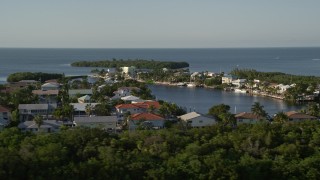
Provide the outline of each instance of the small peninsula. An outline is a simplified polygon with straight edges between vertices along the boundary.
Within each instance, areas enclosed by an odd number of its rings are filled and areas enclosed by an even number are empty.
[[[76,67],[96,67],[115,68],[119,68],[125,66],[134,66],[137,68],[142,69],[156,69],[161,68],[176,69],[185,68],[189,67],[189,63],[185,62],[162,61],[151,60],[135,59],[134,60],[130,59],[126,60],[121,59],[117,60],[118,59],[112,59],[112,60],[92,61],[77,61],[72,63],[71,66]]]

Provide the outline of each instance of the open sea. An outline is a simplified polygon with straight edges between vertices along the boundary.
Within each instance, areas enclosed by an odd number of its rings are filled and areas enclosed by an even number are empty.
[[[93,68],[87,68],[71,67],[70,64],[75,61],[82,60],[92,61],[110,59],[114,58],[119,59],[151,59],[163,61],[185,61],[189,63],[191,72],[200,71],[223,72],[229,72],[235,68],[240,68],[255,69],[259,71],[276,72],[283,72],[291,74],[320,76],[320,48],[225,48],[203,49],[49,49],[27,48],[0,48],[0,83],[5,83],[8,75],[15,72],[35,72],[64,73],[67,75],[84,75],[89,73]],[[210,90],[197,89],[181,91],[181,89],[171,89],[153,86],[152,89],[157,98],[166,100],[171,92],[170,100],[177,103],[182,106],[198,110],[199,112],[206,113],[209,107],[215,104],[223,103],[228,104],[239,112],[244,111],[249,111],[253,102],[258,101],[263,104],[270,114],[280,111],[291,110],[301,108],[300,106],[291,106],[281,101],[270,99],[266,100],[262,97],[255,97],[244,95],[227,94],[216,91]],[[173,97],[174,92],[180,93]],[[185,93],[184,96],[180,97],[181,93]],[[240,102],[246,102],[245,104]]]

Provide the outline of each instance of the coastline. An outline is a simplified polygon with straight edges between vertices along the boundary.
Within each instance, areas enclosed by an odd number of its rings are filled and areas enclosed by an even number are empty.
[[[253,92],[251,93],[250,94],[249,89],[246,89],[246,94],[259,96],[264,97],[276,99],[282,100],[286,99],[282,96],[278,96],[265,93],[266,92],[258,93]],[[166,86],[174,86],[179,87],[178,83],[162,82],[156,81],[150,84],[152,84]],[[217,89],[216,87],[212,86],[208,86],[205,85],[200,87],[193,86],[195,87],[188,87],[190,88],[202,88],[213,89]],[[139,79],[139,80],[137,79],[138,82],[141,82],[146,83],[146,81]],[[235,92],[231,90],[230,90],[231,92],[235,93],[237,92]],[[219,89],[222,91],[223,91],[225,90]],[[185,86],[183,87],[187,87],[188,86]]]

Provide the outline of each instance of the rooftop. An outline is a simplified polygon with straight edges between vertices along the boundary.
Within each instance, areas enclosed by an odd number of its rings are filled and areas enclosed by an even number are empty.
[[[133,120],[164,120],[164,118],[158,115],[151,113],[136,113],[138,114],[134,114],[130,116],[130,119]]]

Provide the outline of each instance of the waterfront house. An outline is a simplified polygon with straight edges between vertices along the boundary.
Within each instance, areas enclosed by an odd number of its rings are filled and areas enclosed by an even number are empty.
[[[138,126],[149,129],[160,129],[164,127],[164,125],[165,119],[159,115],[147,112],[142,112],[144,113],[140,113],[134,114],[128,117],[127,121],[129,130],[135,130]]]
[[[113,92],[114,94],[114,96],[110,99],[121,99],[119,98],[127,96],[131,95],[132,91],[138,91],[136,92],[140,91],[140,88],[134,87],[121,87],[119,88],[118,89],[118,90]]]
[[[314,116],[309,115],[302,113],[300,113],[295,111],[292,111],[284,113],[287,115],[290,122],[299,122],[307,120],[317,120],[318,118]]]
[[[177,117],[180,119],[188,125],[188,126],[193,127],[200,127],[209,126],[213,125],[217,123],[217,121],[215,117],[205,115],[195,112],[191,112]]]
[[[225,74],[227,75],[222,76],[222,84],[228,84],[232,83],[232,81],[236,79],[236,77],[229,74]]]
[[[286,90],[292,87],[290,85],[286,85],[280,84],[278,85],[276,85],[275,88],[277,89],[277,93],[280,94],[284,93],[286,91],[288,91]]]
[[[160,106],[159,102],[155,101],[146,101],[144,102],[140,102],[129,104],[120,104],[116,106],[115,106],[117,114],[124,114],[130,112],[130,114],[133,114],[143,112],[147,112],[148,110],[153,111],[151,110],[157,111],[160,107]]]
[[[231,84],[235,85],[236,87],[240,87],[244,85],[245,85],[246,81],[246,79],[235,79],[237,80],[232,80]]]
[[[121,97],[121,101],[122,100],[126,102],[130,102],[140,100],[140,98],[132,95],[128,95],[130,96]]]
[[[74,124],[70,121],[66,121],[48,120],[43,120],[43,122],[40,126],[40,129],[38,126],[35,121],[27,121],[19,123],[18,128],[23,132],[29,131],[30,132],[45,132],[49,133],[51,132],[55,132],[59,131],[60,127],[64,125],[65,126],[69,126],[69,127],[73,125]]]
[[[57,104],[19,104],[18,108],[20,117],[20,121],[23,121],[21,122],[32,120],[36,115],[40,115],[45,118],[52,118],[52,114],[57,107]]]
[[[235,115],[237,125],[242,124],[255,124],[264,120],[266,119],[262,117],[253,113],[243,112],[239,113]]]
[[[10,123],[10,120],[11,116],[10,109],[9,109],[5,107],[0,105],[0,131]]]
[[[60,88],[60,84],[59,83],[49,82],[51,83],[46,83],[42,85],[41,84],[41,89],[42,91],[53,90],[59,90]]]
[[[74,117],[74,125],[77,126],[81,126],[93,128],[98,128],[110,131],[115,131],[117,126],[117,117],[115,116],[91,116],[87,117]]]
[[[132,67],[121,67],[122,73],[129,77],[135,77],[136,75],[136,67],[134,66],[130,66]]]

